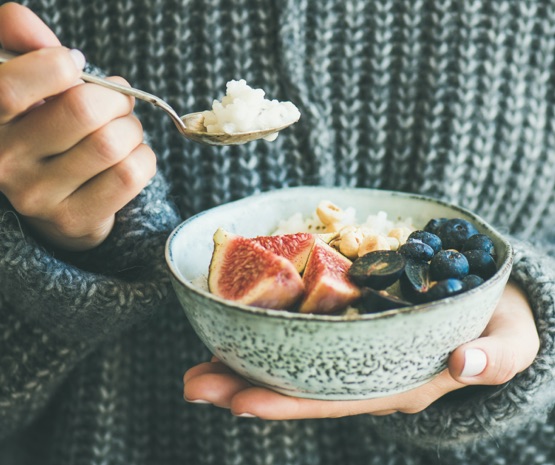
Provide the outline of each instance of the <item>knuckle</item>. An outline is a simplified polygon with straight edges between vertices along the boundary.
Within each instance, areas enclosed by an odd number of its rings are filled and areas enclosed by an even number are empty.
[[[112,99],[117,97],[117,101],[119,108],[120,114],[127,114],[131,113],[134,107],[135,99],[134,97],[124,94],[119,92],[114,96],[112,91],[109,91]],[[127,80],[121,77],[117,76],[112,76],[107,78],[107,80],[116,83],[126,87],[131,87]],[[106,91],[104,88],[102,91]]]
[[[104,165],[111,166],[119,161],[118,152],[118,139],[114,133],[108,127],[104,127],[93,134],[90,139],[93,147],[95,158]]]
[[[9,147],[0,147],[0,188],[5,185],[9,184],[13,180],[17,179],[18,167],[18,157],[14,156],[14,151]]]
[[[24,216],[36,218],[40,218],[45,211],[43,201],[44,197],[44,193],[39,184],[34,186],[19,190],[11,195],[10,201],[17,212]]]
[[[102,119],[101,114],[94,99],[92,97],[87,86],[76,86],[69,92],[66,100],[67,108],[71,118],[77,121],[86,128],[95,128],[101,124]]]
[[[98,130],[90,136],[90,142],[93,148],[95,155],[99,162],[106,166],[112,166],[119,162],[127,153],[124,152],[128,149],[130,145],[138,145],[141,139],[136,136],[134,132],[127,132],[123,138],[118,124],[107,124]]]
[[[120,183],[124,188],[132,190],[137,190],[143,187],[148,180],[156,173],[156,159],[150,148],[143,144],[139,149],[134,152],[115,166],[115,171]]]
[[[104,126],[91,135],[90,138],[96,158],[102,163],[108,166],[113,166],[132,150],[141,144],[143,138],[142,127],[138,119],[131,115],[124,120],[116,120]],[[122,127],[125,133],[122,137]]]
[[[51,220],[59,234],[67,238],[77,238],[82,236],[82,232],[83,226],[81,222],[77,221],[76,217],[67,214],[63,210],[56,213]]]
[[[17,94],[15,87],[10,79],[2,78],[0,81],[0,118],[3,120],[14,116],[22,112],[25,108],[21,108],[21,99]]]
[[[61,48],[43,48],[34,52],[37,58],[41,62],[36,66],[49,71],[51,75],[50,80],[53,82],[63,83],[63,85],[68,86],[72,85],[79,76],[79,72],[69,56],[66,50]]]

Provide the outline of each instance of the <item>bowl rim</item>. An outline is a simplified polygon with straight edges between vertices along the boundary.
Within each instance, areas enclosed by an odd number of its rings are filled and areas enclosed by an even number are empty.
[[[499,281],[509,277],[514,258],[514,250],[512,244],[495,228],[478,215],[465,208],[441,199],[426,195],[389,190],[359,187],[313,186],[297,186],[276,189],[260,192],[207,209],[188,218],[175,227],[166,240],[165,249],[165,259],[173,280],[185,287],[190,291],[200,297],[217,303],[233,311],[279,319],[343,323],[378,320],[417,313],[430,312],[456,301],[464,300],[475,294],[493,286]],[[395,196],[435,203],[453,210],[458,211],[469,217],[483,228],[495,234],[506,248],[506,255],[505,259],[494,275],[478,287],[450,297],[431,302],[425,303],[373,313],[337,315],[292,312],[287,310],[269,309],[232,302],[200,288],[191,281],[182,276],[173,258],[172,246],[182,228],[204,215],[222,209],[232,208],[243,203],[274,196],[289,192],[311,190],[377,193],[384,196]]]

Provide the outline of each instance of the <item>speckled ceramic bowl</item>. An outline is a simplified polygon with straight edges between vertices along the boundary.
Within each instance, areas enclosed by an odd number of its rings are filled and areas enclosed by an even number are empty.
[[[209,210],[184,222],[174,230],[167,242],[166,257],[175,289],[185,312],[193,327],[207,347],[222,361],[253,383],[290,395],[302,397],[334,400],[361,399],[387,395],[411,389],[428,381],[444,369],[450,352],[458,346],[479,336],[488,322],[508,279],[512,264],[513,253],[510,244],[490,226],[469,211],[429,198],[395,192],[366,189],[302,187],[274,191],[254,196]],[[218,226],[244,236],[268,235],[277,227],[279,221],[299,211],[305,215],[311,215],[320,201],[326,199],[344,208],[355,207],[359,221],[379,211],[386,211],[390,219],[411,217],[416,227],[422,227],[429,219],[437,217],[461,217],[472,221],[480,231],[489,235],[495,241],[499,269],[495,276],[479,287],[456,296],[427,304],[354,317],[306,314],[264,309],[235,304],[219,298],[206,291],[206,278],[213,248],[212,237]]]

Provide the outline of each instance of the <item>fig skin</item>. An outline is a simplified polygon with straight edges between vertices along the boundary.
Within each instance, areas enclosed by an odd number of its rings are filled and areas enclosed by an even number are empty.
[[[345,308],[360,297],[360,289],[348,279],[347,272],[352,262],[332,247],[320,239],[316,239],[302,277],[305,288],[305,295],[299,307],[299,313],[314,313],[327,314],[334,313]]]
[[[286,310],[293,306],[303,294],[304,286],[300,275],[293,264],[288,260],[265,248],[251,239],[236,235],[219,228],[214,235],[214,250],[209,269],[208,284],[210,292],[220,297],[243,304],[266,308]]]

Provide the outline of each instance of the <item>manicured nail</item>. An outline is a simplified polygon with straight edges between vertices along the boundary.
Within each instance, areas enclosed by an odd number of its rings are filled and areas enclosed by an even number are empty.
[[[477,349],[467,349],[465,352],[465,361],[463,369],[461,373],[461,377],[471,377],[476,376],[483,372],[486,366],[487,362],[487,357],[484,351]]]
[[[256,416],[252,414],[248,413],[241,413],[234,416],[245,418],[256,418]]]
[[[79,70],[83,70],[85,66],[86,62],[85,56],[83,54],[80,50],[76,49],[71,49],[69,52],[71,57]]]
[[[186,401],[190,403],[203,404],[210,404],[211,402],[201,399],[189,399],[185,398]]]

